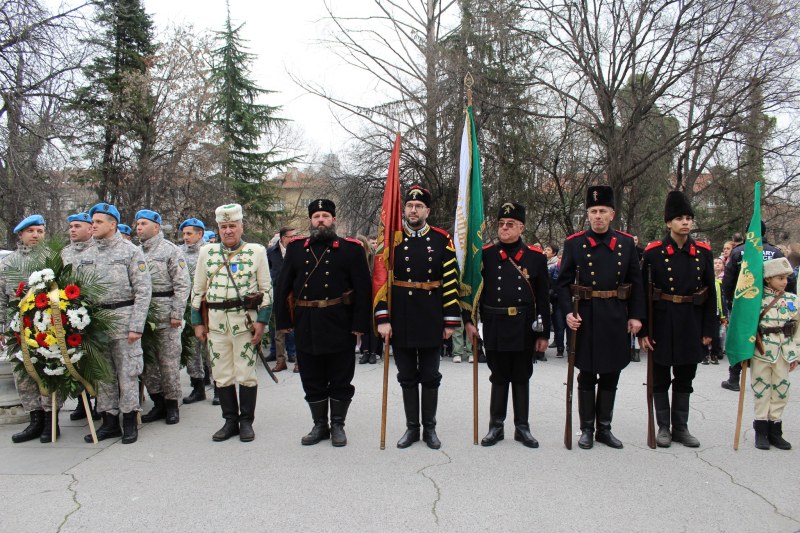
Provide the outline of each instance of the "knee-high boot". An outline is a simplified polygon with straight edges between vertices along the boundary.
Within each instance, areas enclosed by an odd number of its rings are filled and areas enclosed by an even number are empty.
[[[481,442],[481,446],[491,446],[504,439],[504,423],[507,413],[507,408],[509,387],[509,383],[498,384],[492,383],[490,399],[490,424],[488,432]]]
[[[597,430],[595,436],[595,440],[615,449],[619,449],[623,448],[623,443],[614,436],[611,431],[611,424],[613,417],[613,410],[615,401],[616,391],[609,391],[598,388],[596,406],[596,416]]]
[[[530,431],[529,420],[529,381],[522,383],[512,383],[512,396],[514,412],[514,417],[515,429],[514,440],[523,443],[524,446],[531,448],[538,448],[539,444],[537,440],[533,437]]]
[[[403,400],[407,429],[401,438],[397,443],[397,447],[402,449],[410,446],[415,442],[420,441],[420,400],[418,387],[410,388],[402,388]]]
[[[438,388],[434,388],[422,387],[421,394],[421,410],[423,430],[422,439],[432,449],[440,449],[441,443],[436,433],[436,415],[438,404]]]

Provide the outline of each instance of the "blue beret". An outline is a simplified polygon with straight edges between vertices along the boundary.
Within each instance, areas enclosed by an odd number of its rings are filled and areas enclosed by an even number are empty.
[[[74,222],[82,222],[90,224],[92,223],[92,219],[88,213],[79,213],[70,215],[66,218],[69,223]]]
[[[98,203],[89,210],[89,215],[92,216],[98,213],[105,214],[114,217],[119,224],[120,220],[120,214],[118,210],[114,205],[106,203]]]
[[[179,230],[183,230],[186,227],[196,227],[202,229],[200,230],[205,230],[205,226],[203,222],[196,218],[190,218],[182,222],[179,226]]]
[[[144,219],[149,220],[158,224],[162,224],[162,219],[160,214],[154,211],[145,209],[138,211],[135,215],[135,220]]]
[[[13,232],[16,234],[31,226],[38,225],[45,226],[45,221],[42,215],[35,214],[29,216],[25,218],[14,228]]]
[[[208,241],[216,236],[215,232],[210,230],[204,232],[204,241]]]
[[[118,231],[123,234],[130,236],[131,236],[132,230],[130,226],[123,224],[119,224],[118,227]]]

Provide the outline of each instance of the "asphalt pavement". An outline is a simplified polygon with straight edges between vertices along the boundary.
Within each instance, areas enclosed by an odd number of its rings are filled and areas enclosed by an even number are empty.
[[[386,450],[379,449],[383,363],[356,365],[356,394],[347,419],[348,446],[334,449],[327,440],[315,446],[301,446],[300,439],[312,426],[298,375],[282,371],[275,385],[261,368],[254,442],[212,442],[211,435],[222,425],[221,412],[208,401],[182,407],[180,424],[149,423],[140,429],[138,443],[126,446],[116,439],[85,445],[86,423],[69,422],[68,412],[75,404],[69,401],[60,417],[62,436],[56,444],[12,444],[10,435],[25,426],[0,426],[0,531],[20,533],[58,531],[308,531],[682,531],[779,532],[800,531],[800,468],[797,451],[757,450],[753,444],[751,393],[746,398],[740,450],[732,449],[738,395],[719,387],[728,374],[725,363],[698,367],[689,426],[702,445],[694,450],[679,445],[651,451],[646,444],[645,361],[629,364],[620,381],[613,426],[614,434],[624,442],[624,450],[615,450],[598,443],[591,451],[577,448],[578,418],[576,397],[573,418],[575,448],[569,452],[563,445],[566,362],[548,349],[548,361],[535,365],[531,389],[531,427],[541,447],[529,450],[513,440],[513,414],[510,401],[505,440],[490,448],[473,445],[472,365],[443,360],[437,432],[443,443],[441,450],[429,450],[422,441],[403,451],[394,446],[404,430],[402,399],[392,362],[390,369]],[[488,430],[488,368],[479,364],[479,440]],[[786,408],[784,436],[800,449],[800,409],[796,395]],[[189,393],[188,377],[184,376],[184,392]]]

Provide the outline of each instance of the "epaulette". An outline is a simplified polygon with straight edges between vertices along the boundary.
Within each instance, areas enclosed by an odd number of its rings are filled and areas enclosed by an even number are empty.
[[[647,251],[651,249],[656,248],[662,245],[664,243],[661,241],[659,239],[648,244],[646,248],[645,247],[645,251]]]
[[[618,233],[628,237],[633,238],[634,236],[630,234],[619,230],[614,230]]]
[[[696,240],[696,245],[708,251],[712,251],[712,249],[710,245],[705,242],[697,241]]]
[[[306,239],[306,237],[300,236],[294,236],[290,242],[291,243],[300,240]]]
[[[364,247],[363,243],[359,240],[354,238],[346,237],[343,239],[349,242],[357,244],[363,248]]]
[[[441,234],[447,238],[448,239],[452,238],[451,237],[450,234],[446,231],[440,228],[434,226],[430,226],[431,229]]]
[[[585,234],[585,231],[581,231],[581,232],[576,233],[566,238],[566,240],[569,240],[574,238]]]
[[[487,244],[482,247],[483,250],[486,250],[494,246],[494,243],[489,243],[491,244]]]
[[[533,251],[535,252],[542,253],[543,255],[544,251],[543,250],[538,247],[537,247],[534,245],[527,245],[528,249]]]

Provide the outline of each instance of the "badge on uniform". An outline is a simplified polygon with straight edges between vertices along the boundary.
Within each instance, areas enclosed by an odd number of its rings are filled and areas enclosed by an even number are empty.
[[[788,308],[791,312],[795,312],[797,309],[794,303],[795,302],[790,301],[786,303]]]
[[[178,263],[180,268],[185,268],[185,261],[183,259],[179,259],[179,263]]]
[[[138,268],[141,272],[145,272],[146,268],[146,265],[144,261],[139,261],[138,264]]]
[[[231,269],[232,273],[236,273],[238,269],[238,263],[232,263],[231,265]]]

